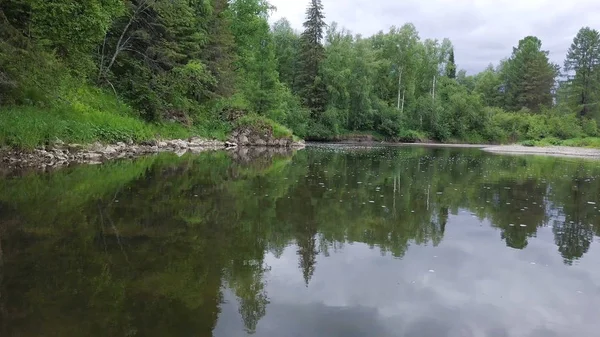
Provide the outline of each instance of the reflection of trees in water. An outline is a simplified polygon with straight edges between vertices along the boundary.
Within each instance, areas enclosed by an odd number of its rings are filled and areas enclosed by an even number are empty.
[[[249,332],[254,332],[269,303],[264,281],[268,269],[264,261],[266,251],[280,257],[288,245],[296,243],[298,264],[307,285],[315,272],[317,255],[342,248],[345,243],[359,242],[401,258],[411,245],[441,244],[450,215],[466,209],[481,219],[489,220],[509,247],[523,249],[541,226],[552,225],[558,250],[568,264],[583,256],[600,230],[597,208],[587,202],[596,201],[599,190],[598,167],[550,158],[498,157],[475,152],[467,154],[447,149],[414,149],[383,149],[366,152],[331,152],[322,148],[299,153],[292,159],[274,157],[257,165],[233,164],[227,155],[217,153],[185,158],[162,157],[146,161],[60,171],[48,177],[30,177],[0,182],[1,201],[12,205],[0,214],[5,219],[18,219],[20,226],[12,226],[1,235],[5,266],[0,268],[0,305],[7,309],[3,312],[3,335],[33,336],[50,331],[60,335],[137,335],[156,336],[172,334],[209,336],[218,319],[222,284],[227,284],[238,298],[240,316]],[[28,193],[33,183],[36,194]]]
[[[597,210],[588,203],[590,197],[596,200],[597,194],[590,194],[595,192],[589,189],[589,180],[574,175],[571,181],[571,188],[560,194],[562,208],[559,213],[564,217],[564,221],[558,220],[554,220],[553,232],[555,236],[555,242],[559,251],[567,264],[572,264],[574,260],[581,258],[588,250],[594,238],[594,223],[599,223]],[[600,192],[600,190],[596,190],[596,193]]]

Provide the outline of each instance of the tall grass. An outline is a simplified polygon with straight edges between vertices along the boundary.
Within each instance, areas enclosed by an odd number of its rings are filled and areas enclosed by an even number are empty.
[[[89,143],[97,141],[111,143],[130,140],[137,142],[157,138],[186,138],[192,136],[225,139],[229,131],[228,126],[223,123],[214,122],[210,123],[198,123],[190,127],[175,123],[151,124],[140,119],[132,108],[121,102],[113,95],[106,93],[99,89],[84,85],[72,90],[68,90],[66,94],[49,106],[35,105],[6,107],[0,108],[0,146],[7,146],[24,149],[30,149],[60,140],[69,143]]]

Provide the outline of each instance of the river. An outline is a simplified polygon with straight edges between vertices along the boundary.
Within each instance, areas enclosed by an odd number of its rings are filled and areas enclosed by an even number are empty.
[[[181,156],[167,154],[94,166],[75,166],[48,173],[11,171],[0,178],[0,335],[12,337],[55,336],[311,336],[510,337],[593,336],[599,333],[598,309],[600,305],[600,167],[599,161],[568,158],[498,155],[471,148],[312,146],[292,154],[237,156],[223,151]]]

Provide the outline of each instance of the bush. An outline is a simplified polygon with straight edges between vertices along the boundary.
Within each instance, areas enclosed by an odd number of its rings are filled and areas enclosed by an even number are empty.
[[[594,137],[589,137],[585,138],[578,138],[566,140],[562,142],[562,145],[566,146],[583,147],[600,148],[600,138]]]
[[[412,143],[417,142],[422,142],[427,140],[427,138],[424,133],[418,131],[412,130],[404,130],[400,132],[398,137],[400,142]]]
[[[293,136],[292,131],[280,124],[268,118],[252,113],[253,114],[248,114],[240,118],[234,122],[234,126],[241,128],[246,127],[251,129],[256,132],[267,132],[272,133],[273,137],[278,138],[289,138]]]
[[[318,122],[310,121],[306,137],[307,140],[323,141],[332,140],[337,134],[327,126],[322,123]]]
[[[599,135],[598,130],[598,128],[596,120],[588,118],[584,118],[581,122],[582,128],[583,133],[584,133],[588,136],[595,137]]]

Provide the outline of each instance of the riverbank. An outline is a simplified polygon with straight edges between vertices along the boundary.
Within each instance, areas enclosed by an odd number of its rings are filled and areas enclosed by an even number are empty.
[[[85,145],[79,144],[67,144],[59,141],[50,146],[40,147],[30,151],[17,150],[8,148],[0,149],[0,165],[14,168],[35,167],[44,169],[48,167],[60,167],[72,164],[100,164],[111,160],[127,158],[133,158],[165,152],[171,152],[180,156],[188,152],[195,153],[216,150],[237,149],[239,145],[234,142],[205,139],[198,137],[192,137],[188,139],[156,140],[150,140],[139,143],[127,142],[118,142],[114,144],[103,144],[99,142]],[[292,141],[292,139],[267,139],[253,136],[251,132],[245,130],[234,134],[247,135],[250,140],[239,146],[241,148],[252,148],[257,147],[291,149],[304,148],[304,141]]]
[[[558,146],[536,147],[532,147],[520,145],[500,145],[498,146],[491,146],[482,148],[483,151],[494,153],[509,154],[522,154],[539,155],[562,156],[570,157],[589,158],[600,159],[600,149],[583,148],[579,147]]]
[[[600,159],[600,149],[564,146],[527,146],[515,144],[511,145],[468,144],[458,144],[453,143],[449,144],[441,143],[405,143],[383,142],[344,142],[322,143],[311,143],[307,143],[312,146],[338,146],[343,147],[347,146],[356,147],[391,146],[408,147],[412,146],[419,147],[432,147],[455,148],[473,148],[492,153],[505,154],[540,155]]]

